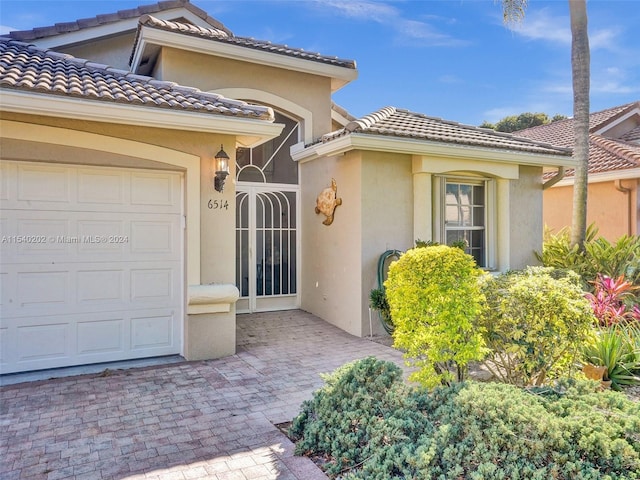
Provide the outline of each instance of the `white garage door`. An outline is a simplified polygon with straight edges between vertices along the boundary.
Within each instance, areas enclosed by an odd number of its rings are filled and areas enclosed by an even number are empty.
[[[0,261],[0,373],[6,373],[180,353],[182,345],[183,287],[182,177],[180,173],[100,167],[56,165],[40,163],[2,161],[0,181]]]

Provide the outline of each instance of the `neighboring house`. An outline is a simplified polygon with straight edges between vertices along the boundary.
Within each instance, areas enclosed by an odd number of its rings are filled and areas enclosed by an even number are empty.
[[[634,102],[599,112],[590,114],[590,139],[589,150],[587,224],[595,223],[599,230],[599,234],[611,241],[615,241],[623,235],[638,235],[640,231],[640,196],[638,192],[640,184],[640,102]],[[572,212],[574,173],[573,169],[569,169],[564,172],[564,177],[544,192],[544,222],[553,231],[557,232],[563,228],[571,226]],[[574,142],[573,119],[568,119],[515,132],[514,135],[561,146],[572,147]],[[545,178],[553,177],[552,173],[546,173]]]
[[[83,20],[11,34],[0,42],[2,254],[1,368],[2,373],[179,353],[189,359],[215,358],[235,352],[235,313],[302,308],[358,336],[369,334],[368,294],[376,285],[376,260],[386,249],[410,249],[416,239],[441,241],[467,240],[470,251],[484,268],[501,271],[531,264],[542,240],[542,169],[575,166],[569,150],[388,107],[357,120],[330,101],[333,92],[357,78],[355,62],[233,35],[225,26],[185,0],[176,0]],[[316,212],[317,197],[334,183],[338,191],[326,191],[342,200],[331,223]],[[215,159],[221,148],[230,156],[230,172],[222,191],[214,189]]]

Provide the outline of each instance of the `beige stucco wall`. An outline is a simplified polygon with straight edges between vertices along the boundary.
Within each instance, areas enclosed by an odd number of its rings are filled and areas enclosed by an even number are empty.
[[[616,189],[614,181],[590,183],[588,188],[587,211],[587,224],[595,223],[599,230],[599,234],[610,241],[615,241],[621,236],[627,234],[638,234],[638,214],[640,206],[638,202],[638,191],[640,180],[633,179],[621,181],[623,187],[633,189],[629,195]],[[573,191],[573,185],[553,187],[544,191],[544,224],[556,233],[563,228],[571,226]]]
[[[542,252],[543,224],[541,213],[542,209],[542,167],[535,167],[519,166],[519,179],[510,181],[509,204],[509,235],[508,239],[509,245],[509,269],[521,269],[529,265],[535,265],[539,263],[536,258],[534,252]],[[499,222],[503,220],[499,218]]]
[[[114,37],[106,38],[79,45],[56,48],[56,50],[70,54],[77,58],[88,59],[96,63],[100,63],[111,66],[118,69],[129,70],[129,60],[135,36],[135,32],[131,32],[118,35]]]
[[[235,283],[235,192],[232,169],[223,193],[216,192],[211,185],[211,160],[222,143],[232,159],[231,166],[235,155],[235,138],[230,136],[140,127],[132,128],[128,126],[27,115],[3,113],[3,119],[23,122],[25,132],[31,124],[55,128],[46,139],[36,134],[29,138],[17,140],[2,138],[3,158],[7,159],[140,168],[161,168],[185,172],[185,207],[187,228],[185,234],[185,291],[188,284]],[[198,352],[196,358],[212,358],[229,354],[230,350],[235,350],[235,306],[230,311],[208,315],[208,327],[199,316],[189,316],[194,319],[192,332],[189,328],[185,302],[184,325],[185,347],[191,336],[199,339],[212,335],[218,339],[206,355],[206,347],[201,341],[190,350]],[[168,149],[166,156],[160,149],[156,158],[149,158],[144,145],[151,145]],[[228,202],[228,208],[208,209],[209,200]],[[198,212],[199,218],[193,219],[194,212]],[[101,142],[112,150],[100,147]],[[191,159],[177,161],[174,157]],[[77,146],[71,145],[77,136]],[[194,201],[200,205],[194,211]],[[57,139],[65,145],[56,145]],[[124,140],[125,144],[118,146]]]
[[[164,47],[154,73],[155,77],[176,82],[183,85],[196,87],[204,91],[223,91],[227,89],[268,92],[275,98],[269,105],[281,110],[285,109],[276,99],[280,98],[299,106],[313,114],[313,124],[311,137],[316,138],[330,131],[331,127],[331,85],[329,77],[322,77],[294,71],[180,50]],[[244,96],[243,100],[256,100]]]
[[[301,193],[302,252],[301,307],[352,334],[361,336],[360,308],[361,274],[362,269],[360,252],[362,235],[361,216],[361,160],[358,153],[348,153],[347,155],[322,159],[300,165]],[[336,180],[338,197],[342,198],[342,205],[336,208],[333,224],[327,226],[322,223],[326,218],[322,215],[315,215],[316,196],[324,189],[330,186],[332,178]]]
[[[362,173],[362,244],[361,248],[362,264],[362,282],[360,296],[360,309],[361,331],[364,336],[370,334],[369,315],[369,296],[371,289],[378,288],[377,277],[377,267],[380,256],[387,250],[396,250],[405,251],[413,246],[415,239],[413,222],[414,216],[412,161],[410,156],[376,152],[363,152]],[[384,332],[376,313],[372,312],[371,328],[374,334],[383,334]],[[431,209],[431,204],[422,205],[424,210]]]
[[[340,156],[315,160],[301,165],[302,198],[302,251],[303,257],[302,308],[355,335],[360,336],[370,335],[368,300],[370,291],[377,286],[377,263],[381,254],[388,249],[405,250],[413,245],[413,201],[411,156],[386,153],[353,151]],[[342,198],[343,204],[337,207],[333,224],[326,226],[322,223],[324,216],[314,214],[317,195],[331,184],[332,177],[337,181],[338,197]],[[383,331],[374,311],[371,324],[375,335]]]
[[[355,335],[364,336],[370,334],[368,300],[370,290],[377,287],[377,261],[383,252],[390,249],[405,250],[412,247],[417,238],[424,240],[439,239],[439,225],[433,203],[439,175],[477,176],[495,179],[489,191],[491,208],[495,208],[495,215],[487,229],[488,240],[495,246],[493,265],[497,270],[517,269],[536,263],[534,252],[541,250],[543,229],[541,216],[542,202],[541,167],[507,166],[485,161],[463,161],[367,151],[351,151],[343,155],[314,160],[301,164],[303,235],[302,239],[303,263],[302,308],[309,311]],[[321,224],[323,218],[316,216],[313,209],[318,194],[331,183],[331,178],[335,178],[344,204],[337,208],[334,223],[328,227]],[[383,332],[375,313],[371,324],[375,335]]]

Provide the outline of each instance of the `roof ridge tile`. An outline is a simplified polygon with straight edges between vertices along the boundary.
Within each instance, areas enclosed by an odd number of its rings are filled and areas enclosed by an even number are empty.
[[[348,123],[344,128],[348,132],[352,132],[369,128],[382,120],[386,119],[395,113],[397,109],[391,106],[387,106],[382,108],[381,109],[370,114],[366,115]]]
[[[167,0],[152,4],[142,5],[134,8],[119,10],[116,12],[100,14],[93,17],[80,19],[74,21],[57,23],[53,25],[38,27],[28,30],[15,30],[8,33],[9,38],[19,40],[33,40],[45,38],[111,23],[137,17],[144,14],[155,13],[177,8],[184,8],[214,27],[231,34],[230,30],[217,20],[209,16],[204,10],[191,4],[189,0]]]

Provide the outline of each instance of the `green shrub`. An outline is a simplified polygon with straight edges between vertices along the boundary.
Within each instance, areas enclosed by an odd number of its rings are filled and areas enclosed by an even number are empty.
[[[303,405],[303,412],[295,419],[291,432],[297,442],[295,451],[328,459],[327,468],[329,476],[353,480],[426,479],[497,479],[583,480],[590,479],[627,480],[640,479],[640,405],[615,392],[598,392],[595,382],[567,382],[552,389],[539,389],[534,393],[507,384],[459,383],[430,391],[403,386],[399,370],[391,364],[370,358],[343,367],[327,379],[328,383]]]
[[[583,359],[587,362],[596,366],[603,366],[607,368],[604,379],[612,382],[611,387],[616,390],[621,390],[622,387],[640,385],[640,328],[632,324],[620,324],[601,329],[592,341],[583,348]]]
[[[394,346],[405,351],[405,357],[419,369],[410,378],[429,387],[465,378],[468,362],[482,358],[485,352],[481,333],[474,323],[481,310],[483,297],[480,291],[478,277],[483,273],[477,267],[473,258],[459,249],[445,246],[431,246],[409,250],[391,265],[385,287],[395,329],[393,333]]]
[[[519,385],[542,385],[549,376],[556,377],[562,374],[569,374],[579,356],[583,344],[591,338],[595,321],[589,302],[585,298],[577,275],[571,271],[560,274],[551,268],[529,267],[522,271],[510,272],[494,277],[487,277],[483,283],[482,290],[486,298],[487,306],[477,322],[484,334],[485,342],[490,351],[485,364],[494,375],[503,382]]]
[[[560,269],[569,269],[575,271],[582,279],[584,288],[591,290],[599,274],[613,278],[617,278],[622,275],[634,285],[640,286],[640,236],[622,236],[613,244],[601,237],[597,237],[597,229],[593,224],[588,227],[583,251],[577,246],[570,246],[569,229],[564,229],[554,235],[546,232],[542,253],[536,255],[543,265]]]

